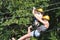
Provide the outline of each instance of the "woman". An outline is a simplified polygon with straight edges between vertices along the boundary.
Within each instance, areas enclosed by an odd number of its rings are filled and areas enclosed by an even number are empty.
[[[49,28],[49,24],[48,20],[50,20],[48,15],[43,16],[41,15],[39,16],[36,12],[36,10],[35,12],[33,8],[33,14],[37,20],[43,24],[44,25],[42,25],[35,30],[31,32],[30,28],[31,30],[32,26],[32,24],[29,28],[28,26],[28,33],[25,35],[19,38],[18,40],[25,40],[29,38],[34,36],[39,37],[41,32],[41,31],[45,31]]]
[[[42,8],[35,9],[37,8],[33,7],[33,9],[32,13],[34,13],[41,17],[42,18],[44,14],[44,12]],[[38,27],[39,26],[39,22],[34,16],[34,25]]]

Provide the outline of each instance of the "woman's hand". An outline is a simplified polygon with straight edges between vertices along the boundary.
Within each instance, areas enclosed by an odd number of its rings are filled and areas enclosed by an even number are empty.
[[[37,8],[33,7],[32,13],[35,14],[37,13],[36,9]]]
[[[44,16],[39,12],[37,12],[35,7],[34,6],[32,12],[34,16],[37,15],[41,18]]]

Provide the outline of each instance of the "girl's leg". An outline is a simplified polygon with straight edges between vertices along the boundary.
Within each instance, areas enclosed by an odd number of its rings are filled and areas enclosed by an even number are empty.
[[[31,35],[31,33],[29,33],[25,35],[18,39],[19,40],[24,40],[30,37]]]
[[[31,30],[30,30],[32,27],[32,25],[28,27],[28,33],[17,40],[27,40],[25,39],[29,40],[31,35]]]
[[[25,39],[28,40],[30,40],[30,38]]]
[[[28,27],[28,34],[32,32],[31,31],[32,25]],[[26,40],[30,40],[30,36],[29,38],[26,38]]]

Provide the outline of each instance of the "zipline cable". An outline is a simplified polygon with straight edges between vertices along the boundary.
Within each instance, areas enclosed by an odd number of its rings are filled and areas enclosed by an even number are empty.
[[[51,6],[58,5],[60,4],[60,2],[56,2],[58,3],[48,4],[48,6],[41,6],[43,7],[47,7]]]
[[[45,12],[57,9],[60,9],[60,7],[56,7],[58,8],[55,8],[44,11]]]
[[[60,2],[56,2],[58,3],[50,4],[47,6],[51,6],[55,5],[60,4]]]

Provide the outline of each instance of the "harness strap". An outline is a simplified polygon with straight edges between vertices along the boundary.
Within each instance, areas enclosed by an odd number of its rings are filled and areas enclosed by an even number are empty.
[[[39,38],[37,37],[36,37],[35,33],[35,29],[33,35],[35,38]]]
[[[33,35],[35,37],[36,37],[35,34],[35,29]]]

